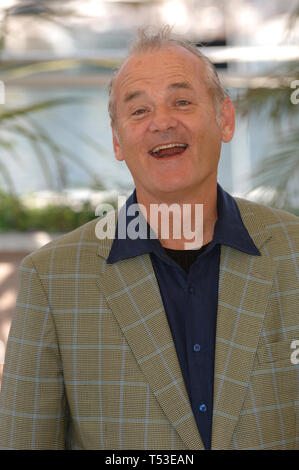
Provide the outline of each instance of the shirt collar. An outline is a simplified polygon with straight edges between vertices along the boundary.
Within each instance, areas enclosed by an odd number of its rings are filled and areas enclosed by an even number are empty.
[[[215,224],[213,240],[209,244],[222,244],[239,250],[252,255],[262,255],[254,243],[242,221],[238,207],[233,197],[228,193],[217,183],[217,210],[218,218]],[[136,191],[136,187],[127,200],[125,204],[120,210],[116,227],[115,236],[107,261],[108,265],[117,261],[153,252],[164,256],[164,249],[160,242],[157,238],[153,239],[149,238],[144,239],[138,238],[134,240],[129,238],[118,238],[118,224],[119,220],[126,220],[125,226],[128,227],[129,223],[137,217],[137,212],[136,215],[124,217],[127,212],[127,208],[132,204],[137,204]],[[148,223],[146,222],[148,235],[153,233]]]

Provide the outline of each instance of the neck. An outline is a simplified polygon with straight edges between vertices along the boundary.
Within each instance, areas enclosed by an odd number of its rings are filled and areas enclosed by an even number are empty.
[[[163,247],[177,250],[188,249],[197,249],[213,240],[214,228],[217,218],[217,181],[212,185],[210,184],[205,187],[196,188],[196,192],[192,193],[176,194],[149,194],[136,187],[136,195],[138,204],[141,204],[141,210],[148,223],[154,231]],[[172,203],[176,205],[172,208],[176,210],[171,210]],[[161,207],[157,211],[157,206]],[[146,213],[142,208],[146,208]]]

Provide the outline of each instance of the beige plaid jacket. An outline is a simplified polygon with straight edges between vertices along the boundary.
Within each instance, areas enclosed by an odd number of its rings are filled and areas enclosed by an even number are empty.
[[[15,314],[10,332],[5,360],[0,406],[0,449],[203,449],[203,444],[194,419],[154,271],[148,254],[120,261],[112,265],[105,264],[113,240],[98,240],[95,235],[96,219],[51,243],[24,259],[20,267],[20,286]],[[263,256],[253,256],[225,246],[221,246],[215,364],[212,449],[297,449],[299,436],[299,366],[291,362],[291,341],[299,338],[299,219],[291,214],[236,198],[244,224]]]

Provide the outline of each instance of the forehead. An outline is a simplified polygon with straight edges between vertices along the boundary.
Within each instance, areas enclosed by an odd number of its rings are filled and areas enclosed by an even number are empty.
[[[116,77],[114,85],[114,92],[119,98],[129,90],[133,91],[135,87],[144,88],[148,84],[152,85],[157,83],[157,86],[162,88],[163,84],[175,80],[176,82],[180,81],[189,82],[190,84],[199,86],[204,83],[204,73],[205,75],[204,65],[198,56],[180,46],[169,46],[156,50],[152,50],[142,53],[135,54],[127,59],[121,67]]]

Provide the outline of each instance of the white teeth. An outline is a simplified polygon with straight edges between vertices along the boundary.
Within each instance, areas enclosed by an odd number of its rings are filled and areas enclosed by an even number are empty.
[[[161,145],[155,148],[150,152],[155,153],[163,149],[171,148],[176,147],[187,147],[187,144],[175,143],[173,144]]]

